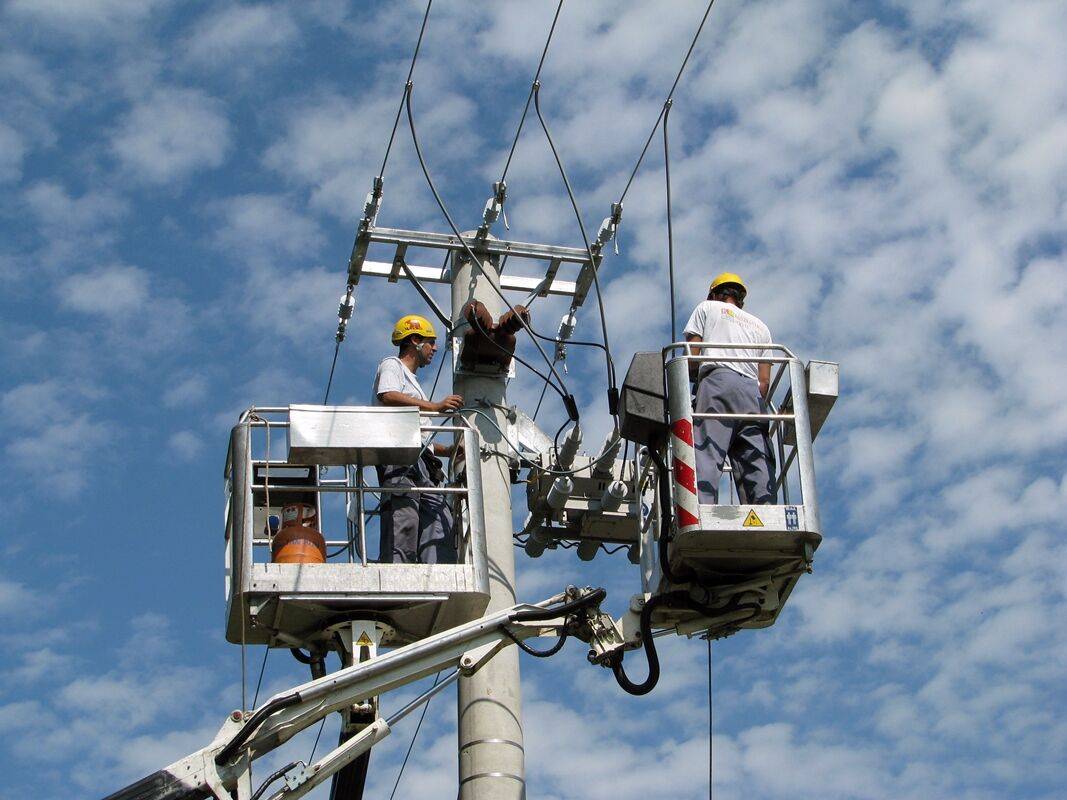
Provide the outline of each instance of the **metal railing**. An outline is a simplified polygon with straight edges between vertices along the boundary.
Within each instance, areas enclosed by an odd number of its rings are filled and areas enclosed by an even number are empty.
[[[784,505],[793,505],[790,495],[790,471],[796,465],[795,477],[800,496],[799,503],[806,506],[809,522],[818,525],[818,518],[805,370],[803,363],[785,345],[775,344],[676,342],[662,348],[667,404],[671,435],[668,439],[668,452],[676,519],[683,521],[699,520],[699,510],[693,430],[695,420],[709,419],[766,424],[777,474],[773,481],[773,500],[781,499]],[[759,413],[694,412],[691,378],[695,371],[698,381],[704,364],[728,365],[738,363],[772,365],[766,400],[767,411]],[[786,445],[784,433],[788,424],[796,429],[796,446]],[[716,352],[727,349],[754,352],[751,356],[726,355]],[[729,476],[732,486],[736,483],[727,457],[722,473]],[[780,411],[786,397],[791,398],[792,411]],[[691,485],[681,478],[689,475],[696,477]]]
[[[367,511],[366,495],[409,494],[429,494],[463,498],[453,511],[458,563],[472,563],[476,538],[484,539],[479,502],[472,502],[472,494],[480,498],[481,473],[476,456],[479,451],[478,434],[472,427],[460,424],[431,424],[430,419],[441,418],[463,421],[455,415],[433,412],[420,412],[420,431],[426,435],[419,458],[440,434],[449,434],[462,439],[464,459],[475,453],[475,461],[463,469],[467,485],[448,485],[436,487],[368,485],[363,479],[364,464],[344,464],[345,478],[326,478],[323,472],[329,468],[311,464],[294,464],[271,457],[271,430],[287,431],[290,425],[288,418],[289,408],[284,406],[262,406],[249,409],[239,416],[238,426],[246,425],[249,429],[246,446],[243,488],[235,479],[236,457],[233,440],[227,454],[225,472],[227,499],[225,520],[227,540],[235,533],[231,497],[242,487],[249,501],[258,493],[265,496],[265,518],[271,509],[269,494],[301,492],[314,495],[320,528],[325,528],[321,499],[323,495],[344,494],[347,538],[342,540],[325,540],[326,548],[344,548],[350,562],[366,567],[370,564],[367,545],[367,518],[380,513],[380,507]],[[271,468],[283,469],[287,467],[298,467],[316,471],[314,484],[296,486],[272,483],[270,473]],[[266,535],[249,528],[250,542],[234,549],[243,551],[240,557],[252,563],[252,548],[271,547],[274,537],[267,526]],[[264,458],[254,458],[255,449],[251,434],[252,429],[264,429]],[[263,482],[256,482],[256,467],[262,467]],[[450,468],[454,478],[456,472],[454,457]],[[270,419],[283,414],[284,419]],[[328,556],[340,555],[341,550]]]

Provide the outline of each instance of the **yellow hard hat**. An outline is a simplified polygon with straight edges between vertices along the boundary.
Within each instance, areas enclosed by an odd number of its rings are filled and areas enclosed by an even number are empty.
[[[436,338],[435,329],[429,320],[419,315],[411,314],[402,317],[398,320],[393,329],[391,340],[393,345],[398,345],[405,339],[412,335],[419,335],[425,338]]]
[[[713,279],[709,289],[709,294],[714,292],[717,287],[724,284],[734,284],[739,285],[747,294],[747,287],[740,276],[731,272],[723,272]]]

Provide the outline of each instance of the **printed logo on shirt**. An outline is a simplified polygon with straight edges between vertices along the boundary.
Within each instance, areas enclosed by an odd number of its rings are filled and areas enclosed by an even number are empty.
[[[729,317],[732,321],[744,326],[755,330],[759,330],[759,325],[751,318],[746,315],[738,313],[730,307],[720,309],[720,317]]]

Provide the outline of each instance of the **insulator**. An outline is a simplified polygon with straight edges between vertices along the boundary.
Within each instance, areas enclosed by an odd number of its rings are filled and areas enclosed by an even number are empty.
[[[584,561],[590,561],[594,559],[600,548],[600,542],[595,540],[590,540],[586,539],[581,541],[578,545],[577,550],[578,557]]]
[[[568,476],[560,476],[555,479],[546,497],[546,502],[549,507],[555,510],[560,510],[565,506],[571,494],[574,490],[574,482]]]
[[[355,305],[355,297],[353,293],[346,292],[340,299],[338,311],[338,318],[342,321],[346,321],[350,320],[353,314]]]
[[[622,439],[617,429],[614,429],[606,438],[595,463],[594,472],[602,474],[612,474],[615,460],[622,446]]]
[[[555,352],[555,357],[557,361],[564,360],[567,352],[566,343],[573,335],[576,325],[576,316],[572,313],[567,313],[562,318],[557,330]]]
[[[619,509],[627,494],[627,488],[625,483],[621,481],[612,481],[602,494],[600,510],[607,512],[615,511]]]
[[[558,451],[558,466],[562,469],[568,469],[572,464],[580,446],[582,438],[581,430],[579,425],[575,424],[567,433],[564,438],[563,442]]]
[[[525,549],[528,555],[534,558],[540,557],[543,553],[547,545],[551,542],[551,538],[542,528],[538,528],[529,537],[525,545]]]

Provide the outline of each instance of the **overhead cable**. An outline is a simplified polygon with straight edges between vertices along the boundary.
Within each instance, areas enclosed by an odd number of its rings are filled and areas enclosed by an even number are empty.
[[[410,83],[420,50],[427,24],[433,0],[428,0],[422,21],[416,45],[405,81],[405,90],[398,107],[378,177],[383,178],[403,110],[405,99],[408,91],[407,87]]]
[[[509,153],[500,178],[500,183],[504,182],[518,142],[539,79],[563,4],[564,0],[559,0],[557,8],[547,37],[541,55],[525,104]]]
[[[667,110],[686,67],[704,27],[715,1],[709,0],[705,12],[683,60],[669,92],[645,143],[623,191],[617,203],[622,203],[637,173],[650,145],[655,133]]]
[[[672,198],[670,172],[670,155],[668,129],[669,112],[673,101],[668,99],[662,121],[663,135],[666,197],[666,212],[668,247],[668,262],[671,328],[671,342],[678,342],[677,329],[675,291],[674,258],[672,212]]]
[[[472,264],[476,266],[493,290],[513,313],[521,326],[530,336],[558,385],[557,389],[565,399],[569,398],[567,403],[569,415],[577,415],[577,408],[572,396],[563,380],[556,369],[555,365],[541,346],[530,326],[515,309],[465,240],[447,209],[433,181],[421,149],[416,131],[411,103],[413,85],[409,80],[405,94],[405,103],[412,141],[424,176],[439,208]]]
[[[614,365],[611,352],[605,312],[596,263],[590,241],[586,232],[578,205],[560,156],[540,108],[539,99],[540,83],[535,83],[533,92],[535,110],[561,175],[568,196],[575,214],[589,260],[589,266],[592,274],[601,322],[609,387],[609,408],[611,415],[617,419],[617,386]]]

